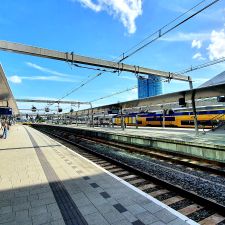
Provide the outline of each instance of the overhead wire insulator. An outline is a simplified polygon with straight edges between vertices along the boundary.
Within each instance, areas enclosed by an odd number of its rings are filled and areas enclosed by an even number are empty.
[[[37,110],[35,106],[32,106],[31,110],[32,112],[36,112]]]

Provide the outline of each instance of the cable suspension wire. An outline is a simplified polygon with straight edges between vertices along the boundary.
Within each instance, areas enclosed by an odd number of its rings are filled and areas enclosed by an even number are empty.
[[[123,52],[122,57],[118,62],[115,62],[115,64],[123,62],[126,59],[130,57],[147,46],[155,41],[168,33],[176,28],[189,20],[200,13],[208,8],[220,0],[215,0],[209,4],[199,10],[188,17],[184,19],[180,22],[174,25],[174,26],[163,32],[161,30],[167,27],[182,17],[187,14],[191,11],[196,8],[200,5],[207,1],[208,0],[203,0],[190,9],[185,12],[167,24],[162,27],[139,43],[127,51],[125,52],[127,53],[131,50],[138,46],[145,41],[157,34],[159,35],[143,45],[136,49],[132,52],[126,55]],[[100,76],[106,72],[109,72],[107,71],[103,71],[99,73],[92,78],[83,83],[79,86],[73,89],[68,93],[59,99],[60,100],[65,99],[63,98],[67,97],[84,86],[88,83],[89,83],[96,78]],[[76,67],[83,67],[78,64],[75,64]],[[117,71],[113,71],[113,73],[115,72],[119,72],[118,69]],[[113,60],[114,61],[116,61],[117,58]],[[121,56],[120,54],[119,59]],[[57,103],[57,102],[58,101],[54,102]],[[50,107],[52,105],[51,103]]]
[[[87,69],[92,70],[106,72],[115,73],[118,71],[116,70],[103,69],[87,66],[83,66],[79,64],[72,62],[71,65],[72,65],[79,68]]]
[[[196,70],[211,66],[225,61],[225,57],[221,57],[221,58],[211,61],[209,61],[205,63],[192,67],[191,65],[191,67],[186,69],[176,73],[183,74],[188,73]]]
[[[107,98],[117,95],[119,95],[119,94],[127,92],[133,90],[137,88],[137,85],[134,86],[134,87],[126,89],[127,90],[124,90],[117,92],[114,93],[100,98],[96,99],[90,101],[91,103],[94,102]]]

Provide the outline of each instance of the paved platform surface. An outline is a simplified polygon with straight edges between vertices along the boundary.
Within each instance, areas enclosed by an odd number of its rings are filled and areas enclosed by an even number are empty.
[[[216,146],[216,145],[225,147],[225,131],[220,133],[214,132],[207,130],[206,129],[204,133],[202,129],[199,130],[199,134],[197,137],[194,129],[188,128],[172,128],[150,127],[140,127],[137,129],[134,127],[128,127],[127,126],[125,130],[123,130],[119,127],[94,127],[94,128],[81,125],[78,126],[74,125],[59,125],[62,126],[77,128],[82,129],[97,130],[107,132],[111,132],[119,134],[136,135],[136,136],[147,137],[158,138],[162,139],[175,140],[182,141],[199,144]]]
[[[172,225],[197,224],[148,195],[140,191],[136,188],[98,166],[55,141],[30,127],[25,127],[21,125],[15,125],[10,130],[8,139],[0,139],[0,225],[25,225],[29,224],[36,225],[42,224],[61,225],[85,224],[96,225],[137,225],[148,224],[161,225],[168,224]]]

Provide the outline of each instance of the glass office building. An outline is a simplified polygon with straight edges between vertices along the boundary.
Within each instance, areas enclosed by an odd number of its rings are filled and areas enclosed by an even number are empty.
[[[162,83],[160,77],[152,75],[148,75],[148,78],[143,77],[139,76],[138,79],[138,97],[139,99],[153,96],[162,94]]]

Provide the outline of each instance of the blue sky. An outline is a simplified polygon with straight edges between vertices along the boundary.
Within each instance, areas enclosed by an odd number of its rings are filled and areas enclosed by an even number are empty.
[[[72,51],[77,54],[112,60],[179,15],[199,2],[195,0],[119,0],[47,0],[31,1],[25,0],[15,1],[1,0],[0,9],[0,39],[19,43],[68,52]],[[196,65],[225,56],[225,1],[221,1],[168,34],[125,61],[127,63],[166,71],[175,72],[188,68],[192,65]],[[91,70],[75,68],[67,63],[46,59],[0,51],[0,61],[4,69],[15,97],[17,98],[58,99],[74,88],[80,85],[82,81],[94,76],[96,72]],[[134,74],[124,73],[116,74],[106,73],[72,94],[66,98],[81,101],[89,101],[138,85]],[[189,73],[195,81],[194,85],[197,86],[212,77],[225,70],[225,64],[221,64]],[[137,98],[137,90],[129,92],[99,101],[95,102],[94,105],[100,105]],[[169,84],[164,82],[164,93],[172,92],[189,88],[187,83],[173,81]],[[30,108],[31,104],[20,103],[18,108]],[[42,109],[45,105],[35,105]],[[65,106],[69,110],[71,106]]]

